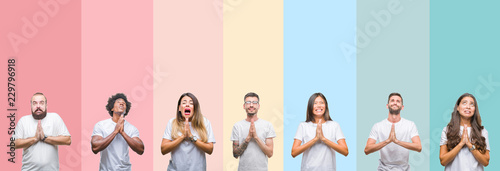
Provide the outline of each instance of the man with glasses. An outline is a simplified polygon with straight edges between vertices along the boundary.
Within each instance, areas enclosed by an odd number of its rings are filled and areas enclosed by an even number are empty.
[[[231,140],[233,143],[233,156],[236,158],[240,157],[238,171],[268,171],[268,158],[272,157],[273,153],[273,138],[277,136],[271,123],[257,117],[257,113],[260,106],[259,101],[259,97],[256,93],[250,92],[245,95],[243,107],[247,114],[247,118],[234,124],[232,131]]]

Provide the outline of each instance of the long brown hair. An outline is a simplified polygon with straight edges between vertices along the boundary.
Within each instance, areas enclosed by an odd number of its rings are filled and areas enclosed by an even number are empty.
[[[481,124],[481,119],[479,111],[477,102],[474,96],[468,93],[464,93],[464,94],[460,96],[455,105],[450,122],[447,126],[447,133],[446,135],[448,140],[447,145],[448,151],[450,151],[459,144],[461,140],[460,133],[460,115],[457,109],[461,102],[463,98],[467,97],[471,97],[474,101],[475,109],[474,114],[471,119],[471,139],[472,137],[471,143],[475,146],[478,151],[484,154],[486,152],[486,148],[485,137],[482,136],[482,130],[485,128]],[[466,129],[468,128],[463,128]]]
[[[317,97],[321,97],[324,100],[325,104],[325,111],[323,117],[325,121],[329,121],[328,120],[332,121],[332,120],[329,114],[328,104],[326,98],[323,94],[318,92],[319,93],[314,93],[309,99],[307,109],[307,115],[306,122],[313,122],[315,121],[314,116],[313,109],[314,111],[314,102]]]
[[[173,139],[175,139],[179,136],[178,134],[179,132],[183,132],[185,119],[182,115],[182,114],[179,110],[180,105],[181,103],[181,99],[186,96],[190,97],[193,101],[194,111],[194,115],[192,116],[191,125],[196,132],[197,132],[200,137],[199,137],[202,142],[207,142],[208,137],[207,136],[207,131],[204,124],[204,119],[202,114],[201,113],[200,107],[199,103],[197,99],[193,94],[188,92],[181,95],[178,101],[176,118],[173,122],[172,128],[172,132],[171,134]]]

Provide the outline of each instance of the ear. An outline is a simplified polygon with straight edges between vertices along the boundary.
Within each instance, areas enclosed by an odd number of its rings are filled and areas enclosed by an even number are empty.
[[[404,105],[402,105],[401,110],[403,110],[404,109]]]
[[[386,108],[389,109],[388,105],[390,104],[386,104]]]

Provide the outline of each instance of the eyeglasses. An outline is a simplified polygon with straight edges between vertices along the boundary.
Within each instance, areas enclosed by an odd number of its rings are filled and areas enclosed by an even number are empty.
[[[247,105],[253,104],[256,105],[260,103],[257,101],[245,101],[246,106]]]

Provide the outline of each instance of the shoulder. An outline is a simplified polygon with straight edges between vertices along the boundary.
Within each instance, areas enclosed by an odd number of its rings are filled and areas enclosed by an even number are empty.
[[[136,127],[126,120],[124,121],[124,125],[126,125],[136,129]]]
[[[331,120],[332,121],[327,121],[326,124],[328,125],[332,125],[337,126],[340,124],[338,122]]]
[[[62,118],[56,113],[47,113],[46,117],[51,120],[62,121]]]
[[[237,127],[242,125],[247,121],[243,120],[241,120],[237,122],[233,125],[233,127]]]
[[[204,115],[203,117],[203,122],[206,124],[210,124],[210,122]]]
[[[99,126],[100,126],[108,124],[110,124],[110,120],[112,122],[110,118],[108,119],[102,120],[98,122],[94,125]]]
[[[411,125],[415,125],[416,124],[412,121],[404,118],[401,118],[402,123],[405,124]]]
[[[22,117],[20,118],[22,119],[19,119],[18,123],[21,123],[26,122],[31,119],[33,119],[33,116],[31,115],[26,115]]]
[[[488,134],[488,130],[487,132],[486,128],[483,128],[482,130],[482,134],[483,136],[487,136]]]

